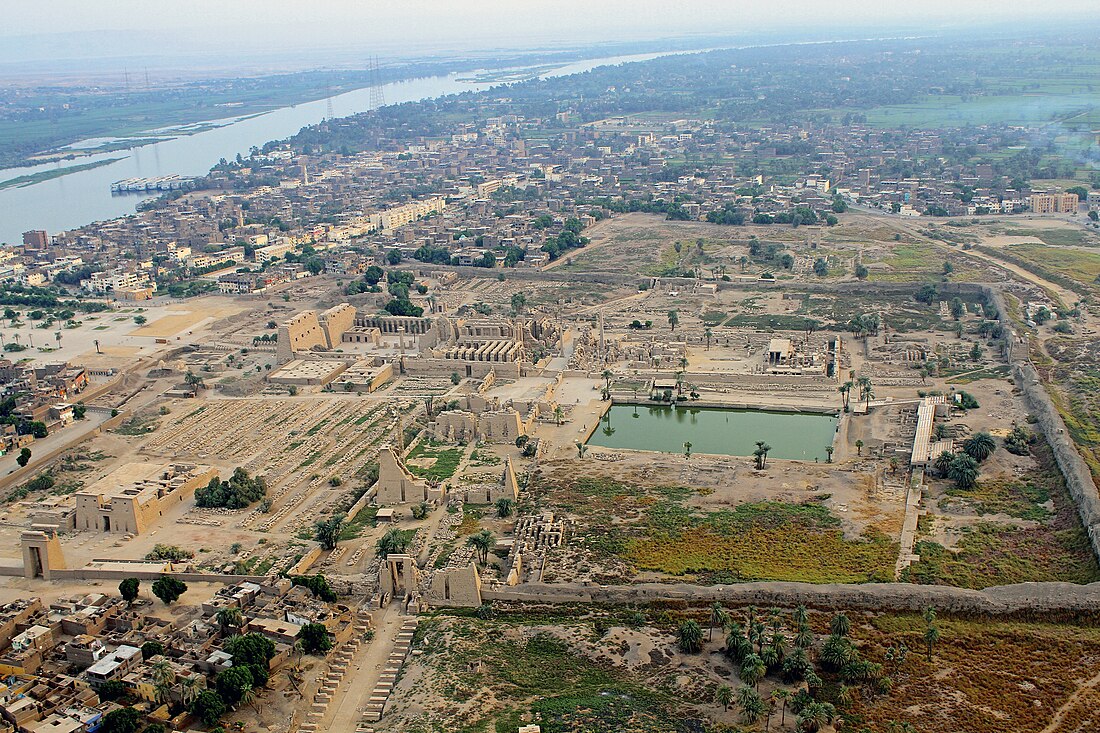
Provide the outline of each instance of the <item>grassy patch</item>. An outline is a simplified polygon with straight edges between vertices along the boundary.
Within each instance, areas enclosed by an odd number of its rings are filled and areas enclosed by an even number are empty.
[[[1050,499],[1050,490],[1043,482],[1029,479],[1019,480],[988,479],[982,481],[980,485],[972,489],[951,488],[940,502],[941,508],[947,508],[954,504],[962,503],[968,505],[980,514],[1003,514],[1022,519],[1040,521],[1048,519],[1053,513],[1044,506]]]
[[[1004,234],[1009,236],[1032,237],[1040,240],[1050,246],[1077,246],[1088,245],[1092,243],[1090,239],[1082,229],[1062,229],[1058,228],[1044,229],[1005,229]]]
[[[712,582],[731,582],[761,580],[846,583],[889,580],[897,554],[897,545],[882,534],[869,534],[861,540],[847,540],[839,527],[839,521],[822,505],[765,502],[742,505],[731,511],[722,511],[689,518],[689,525],[682,530],[666,528],[647,537],[630,539],[624,557],[642,569],[677,575],[700,574]],[[655,510],[660,516],[667,512]]]
[[[363,530],[367,527],[376,527],[376,517],[379,507],[375,505],[367,505],[360,510],[354,517],[341,528],[340,537],[341,540],[349,540],[359,537]]]
[[[946,380],[947,384],[969,384],[978,381],[989,379],[1005,379],[1011,377],[1011,368],[1007,365],[997,365],[959,374]]]
[[[1100,653],[1100,630],[1090,625],[969,620],[942,617],[937,622],[941,638],[928,661],[922,640],[925,624],[919,615],[882,614],[870,619],[868,624],[854,633],[864,654],[881,661],[886,646],[903,642],[911,649],[901,674],[894,675],[895,687],[889,696],[860,696],[845,712],[852,724],[847,729],[889,733],[888,721],[908,722],[920,731],[964,731],[968,733],[1003,733],[1007,730],[1038,733],[1050,723],[1056,710],[1066,703],[1082,682],[1095,674],[1095,661]],[[1095,708],[1085,699],[1070,708],[1058,731],[1095,731]]]
[[[468,504],[463,504],[463,518],[456,530],[458,536],[465,536],[474,534],[479,530],[480,524],[480,520],[484,513],[484,507]]]
[[[865,582],[891,579],[898,545],[881,534],[870,534],[858,539],[845,538],[838,519],[821,503],[790,504],[775,502],[746,503],[733,509],[704,513],[685,504],[694,491],[681,487],[644,487],[582,477],[565,485],[548,486],[536,481],[535,493],[545,493],[550,503],[582,518],[581,543],[597,556],[620,558],[638,569],[691,578],[700,582],[721,583],[755,580],[781,580],[815,582]]]
[[[1089,583],[1100,580],[1100,567],[1048,446],[1040,444],[1034,452],[1040,468],[1019,479],[1000,483],[992,481],[965,495],[983,513],[1001,512],[1041,522],[1037,526],[1024,528],[984,522],[970,528],[952,550],[932,541],[918,542],[915,549],[920,558],[907,569],[907,579],[915,583],[946,585],[979,589],[991,586],[1025,582],[1054,581]],[[1053,514],[1041,505],[1049,500],[1053,505]],[[954,492],[954,499],[959,499],[963,492]]]
[[[812,327],[816,329],[822,326],[821,321],[809,317],[796,315],[750,314],[739,314],[732,317],[722,325],[730,327],[753,328],[764,330],[780,330],[803,331],[808,330]]]
[[[640,733],[680,730],[686,711],[681,709],[682,700],[674,696],[659,683],[643,680],[615,667],[588,659],[574,650],[570,644],[546,632],[536,633],[526,639],[502,638],[509,627],[502,623],[467,618],[447,624],[460,642],[447,641],[442,634],[428,632],[423,643],[429,653],[437,652],[443,673],[454,681],[444,686],[444,695],[455,702],[467,701],[474,690],[492,689],[497,709],[489,711],[473,706],[457,720],[449,721],[451,731],[516,731],[523,723],[525,714],[532,716],[546,733],[561,733],[565,731],[630,731]],[[467,673],[468,663],[479,662],[478,672]]]
[[[159,426],[155,418],[151,416],[136,416],[124,422],[114,429],[114,433],[127,436],[142,436],[155,431]]]
[[[448,479],[455,473],[462,459],[464,452],[464,448],[444,448],[441,443],[427,439],[419,442],[408,455],[408,459],[413,459],[426,457],[436,459],[431,466],[424,468],[413,465],[408,465],[409,471],[417,476],[438,482]]]

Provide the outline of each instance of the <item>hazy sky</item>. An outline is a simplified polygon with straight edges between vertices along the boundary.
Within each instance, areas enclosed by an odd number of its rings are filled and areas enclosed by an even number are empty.
[[[172,2],[147,0],[0,0],[0,37],[96,31],[140,32],[131,34],[103,33],[100,54],[143,53],[153,39],[166,51],[257,48],[299,50],[315,46],[369,46],[375,48],[421,50],[428,48],[471,49],[484,45],[513,46],[664,37],[686,33],[738,35],[767,30],[811,28],[827,25],[863,30],[870,26],[958,26],[974,20],[999,21],[1030,17],[1050,17],[1053,8],[1061,20],[1095,10],[1097,0],[1066,0],[1010,4],[1000,0],[749,0],[183,0]]]

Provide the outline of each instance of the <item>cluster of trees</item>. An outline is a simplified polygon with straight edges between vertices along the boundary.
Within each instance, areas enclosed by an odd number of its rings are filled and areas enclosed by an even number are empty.
[[[722,208],[714,211],[708,212],[706,216],[706,221],[713,224],[739,226],[744,224],[746,220],[745,215],[739,211],[736,205],[729,203],[725,203]]]
[[[369,292],[380,292],[379,283],[385,274],[384,270],[380,267],[376,265],[371,265],[366,270],[361,280],[353,281],[344,288],[347,295],[354,295]]]
[[[165,561],[178,562],[189,559],[194,558],[194,552],[174,545],[157,543],[152,550],[145,555],[145,559],[151,561]]]
[[[393,270],[387,274],[388,286],[388,291],[393,298],[385,304],[384,310],[392,315],[420,317],[423,313],[423,308],[417,306],[410,301],[409,295],[415,279],[413,273],[406,271]]]
[[[265,498],[267,494],[267,485],[262,476],[251,477],[245,469],[237,467],[228,481],[222,481],[215,477],[204,487],[197,489],[195,493],[196,505],[200,507],[217,507],[233,509],[241,509]]]
[[[977,485],[980,474],[980,465],[996,451],[996,440],[988,433],[979,431],[963,442],[961,452],[955,454],[945,450],[935,459],[934,466],[941,476],[951,479],[959,489],[971,489]],[[1027,437],[1023,445],[1027,445]]]
[[[796,228],[802,225],[811,225],[823,222],[829,226],[835,226],[839,221],[835,215],[827,214],[823,217],[819,218],[818,214],[809,206],[797,206],[788,211],[771,214],[762,212],[755,214],[752,220],[754,224],[766,225],[777,224],[788,224]]]
[[[32,435],[37,439],[45,438],[48,434],[47,426],[42,421],[28,421],[16,414],[18,406],[15,396],[10,396],[0,401],[0,424],[12,425],[16,427],[16,432],[21,435]],[[27,450],[29,460],[30,451]]]
[[[815,654],[816,638],[809,624],[807,609],[799,605],[786,621],[778,609],[759,615],[754,607],[748,607],[744,626],[716,602],[710,609],[708,638],[713,638],[715,627],[725,632],[725,654],[738,669],[738,678],[742,684],[735,690],[731,684],[719,685],[714,699],[726,708],[735,703],[739,706],[744,722],[751,725],[763,720],[781,706],[784,726],[788,708],[796,717],[798,730],[813,733],[833,723],[838,718],[837,706],[849,702],[857,691],[866,697],[888,694],[894,686],[890,674],[897,674],[907,658],[908,650],[903,642],[887,650],[885,665],[864,659],[849,637],[851,622],[844,613],[836,614],[830,621],[829,633]],[[686,620],[678,629],[677,640],[680,651],[689,654],[700,653],[704,644],[704,630],[696,620]],[[771,675],[783,683],[800,687],[796,693],[781,686],[767,702],[759,694],[759,683]],[[929,611],[932,619],[927,628],[936,630],[926,634],[929,655],[939,637],[934,622],[934,611]]]
[[[316,574],[311,576],[289,576],[293,585],[300,586],[308,588],[315,597],[326,602],[334,602],[338,600],[337,594],[333,591],[324,575],[320,574]]]
[[[568,250],[583,247],[589,243],[589,239],[580,235],[583,228],[582,224],[578,218],[572,217],[565,221],[562,232],[553,237],[549,237],[543,244],[542,249],[550,255],[551,260],[555,260],[562,254]]]

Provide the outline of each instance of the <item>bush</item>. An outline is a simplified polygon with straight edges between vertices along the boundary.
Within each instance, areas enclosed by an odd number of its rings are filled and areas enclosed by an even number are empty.
[[[334,602],[338,600],[337,594],[331,589],[324,575],[319,574],[311,576],[291,576],[290,579],[293,585],[306,587],[311,591],[313,595],[323,601],[330,602]]]
[[[151,640],[142,644],[141,651],[143,660],[147,660],[155,656],[164,655],[166,648],[162,643],[156,640]]]
[[[164,561],[179,562],[194,557],[194,552],[172,545],[163,544],[157,543],[152,551],[146,554],[145,559],[152,561]]]
[[[208,485],[197,489],[195,493],[196,505],[200,507],[216,507],[234,509],[241,509],[265,498],[267,493],[267,485],[262,476],[251,477],[243,468],[237,467],[228,481],[221,481],[216,477],[212,478]]]

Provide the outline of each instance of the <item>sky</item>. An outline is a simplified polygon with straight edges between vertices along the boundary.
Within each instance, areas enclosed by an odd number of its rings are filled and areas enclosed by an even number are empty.
[[[778,3],[755,0],[381,0],[183,0],[175,2],[140,0],[0,0],[0,62],[36,61],[59,57],[136,56],[158,54],[277,52],[306,52],[337,48],[370,48],[373,54],[414,55],[430,52],[467,52],[505,47],[562,46],[629,40],[647,40],[687,35],[738,36],[765,32],[834,29],[839,37],[865,36],[868,30],[957,28],[973,22],[1049,18],[1052,6],[1060,19],[1095,11],[1096,0],[1067,0],[1011,4],[1000,0],[786,0]]]

